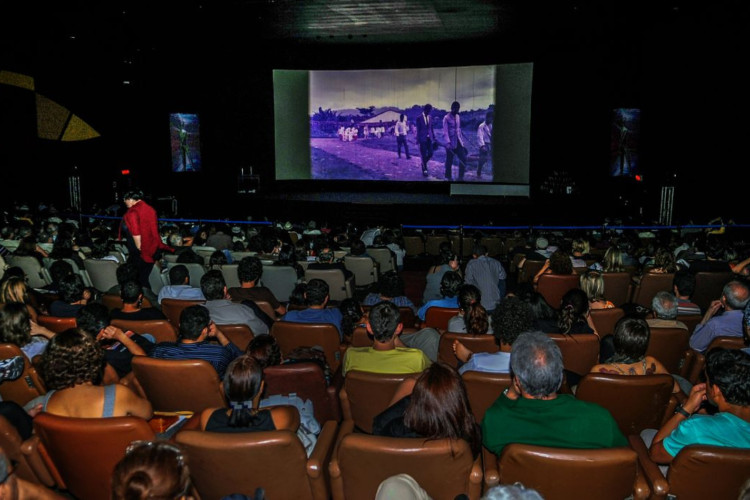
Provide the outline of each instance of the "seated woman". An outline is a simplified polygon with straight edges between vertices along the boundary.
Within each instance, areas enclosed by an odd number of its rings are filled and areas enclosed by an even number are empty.
[[[608,272],[612,273],[625,272],[625,268],[623,258],[623,252],[616,246],[611,246],[605,253],[602,263],[595,263],[588,267],[591,269],[603,272]]]
[[[20,240],[18,247],[14,250],[13,255],[18,256],[31,256],[35,257],[41,266],[44,266],[44,258],[48,257],[48,253],[38,245],[36,239],[32,236],[26,236]]]
[[[447,438],[464,440],[468,442],[475,457],[481,452],[481,439],[479,427],[470,409],[466,391],[460,376],[455,369],[443,363],[435,362],[425,369],[417,379],[406,379],[398,388],[389,407],[373,419],[373,435],[397,437],[414,437],[434,440]]]
[[[223,265],[230,264],[226,254],[221,250],[216,250],[210,256],[207,268],[210,270],[216,269],[221,270]]]
[[[641,276],[633,277],[634,283],[639,283],[645,274],[663,274],[674,273],[679,269],[672,251],[664,247],[659,247],[656,251],[652,262],[648,270],[641,274]]]
[[[551,329],[554,331],[557,319],[557,311],[549,305],[541,294],[531,289],[521,291],[517,294],[520,299],[529,305],[532,313],[533,323],[533,330],[544,331]]]
[[[458,294],[459,314],[449,319],[447,331],[459,333],[482,334],[492,334],[492,321],[484,307],[481,304],[481,292],[475,285],[465,284],[459,288]]]
[[[419,309],[417,314],[421,321],[425,321],[427,310],[431,307],[456,308],[459,306],[457,294],[460,287],[463,283],[463,279],[459,273],[455,271],[448,271],[443,276],[441,280],[440,291],[443,299],[436,300],[432,300],[426,303]]]
[[[264,386],[263,377],[263,370],[258,362],[252,356],[245,354],[232,361],[227,368],[223,383],[224,394],[229,404],[229,408],[206,408],[201,415],[201,428],[206,431],[231,433],[244,432],[253,432],[285,429],[296,431],[300,421],[299,413],[295,408],[287,406],[281,406],[263,410],[259,410],[259,405]]]
[[[540,277],[544,274],[552,274],[565,275],[576,274],[569,254],[562,250],[557,250],[546,260],[544,265],[534,277],[533,279],[533,283],[538,283]]]
[[[42,404],[42,410],[56,415],[83,418],[93,418],[127,416],[132,416],[148,419],[153,415],[151,403],[135,394],[132,390],[122,384],[101,385],[105,365],[103,350],[92,336],[77,328],[71,328],[52,337],[46,350],[42,356],[41,371],[48,393],[33,400],[32,406]]]
[[[587,267],[585,260],[591,258],[590,253],[590,243],[586,239],[582,238],[577,238],[572,241],[572,246],[571,257],[572,263],[574,267]]]
[[[0,341],[18,346],[28,359],[32,360],[35,356],[40,355],[44,352],[47,347],[49,340],[56,334],[32,321],[27,306],[21,303],[11,302],[4,305],[0,313]]]
[[[163,320],[167,318],[161,311],[153,307],[142,308],[143,300],[143,292],[140,284],[134,281],[127,281],[122,284],[120,288],[120,296],[122,300],[122,308],[116,308],[111,310],[110,315],[110,319],[135,320],[133,321],[148,320]]]
[[[399,307],[409,307],[416,315],[417,308],[405,294],[404,289],[405,286],[403,278],[395,271],[389,271],[380,275],[378,283],[378,293],[369,293],[363,301],[363,305],[372,306],[384,300],[391,301]]]
[[[665,367],[655,358],[646,354],[650,338],[650,329],[645,320],[625,317],[619,320],[615,328],[614,337],[614,354],[604,363],[598,364],[591,368],[590,373],[606,373],[624,375],[638,375],[669,374]],[[680,386],[675,379],[673,393],[680,393]]]
[[[4,280],[0,288],[0,302],[5,304],[14,302],[24,304],[27,308],[32,321],[36,322],[39,312],[36,307],[36,301],[30,293],[24,277],[11,276]]]
[[[189,469],[185,459],[185,455],[177,445],[167,441],[147,441],[133,443],[126,451],[125,456],[116,464],[112,478],[111,500],[148,499],[169,499],[192,500],[196,498],[191,482]]]
[[[563,295],[557,317],[556,327],[544,333],[581,334],[591,333],[599,335],[590,316],[589,300],[586,294],[583,290],[577,288],[570,290]]]
[[[520,334],[533,329],[533,317],[530,305],[516,296],[509,296],[502,301],[492,313],[493,323],[496,327],[494,337],[500,351],[495,353],[474,353],[463,345],[460,340],[455,340],[452,347],[456,358],[463,363],[458,370],[460,374],[470,371],[476,371],[498,373],[508,373],[510,369],[510,355],[512,344]]]
[[[351,340],[355,329],[358,327],[365,327],[366,319],[366,315],[356,298],[348,298],[341,301],[339,305],[339,309],[342,315],[341,326],[344,339]]]
[[[459,271],[459,264],[458,257],[453,253],[450,241],[445,241],[440,244],[439,249],[439,257],[440,261],[435,265],[429,268],[426,277],[426,283],[423,295],[423,304],[433,300],[437,300],[441,299],[440,286],[444,274],[450,271]]]
[[[613,303],[605,299],[604,294],[604,281],[600,272],[592,270],[589,270],[580,275],[579,284],[580,282],[580,287],[587,295],[590,309],[610,309],[616,307]]]

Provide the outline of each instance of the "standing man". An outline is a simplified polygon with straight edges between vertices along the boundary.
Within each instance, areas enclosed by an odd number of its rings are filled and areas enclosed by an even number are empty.
[[[463,181],[467,158],[467,151],[465,147],[465,139],[462,134],[461,129],[461,125],[459,112],[460,108],[460,102],[454,101],[451,105],[451,109],[450,113],[446,114],[443,120],[443,131],[446,150],[445,177],[446,180],[452,180],[452,167],[454,156],[458,156],[459,166],[459,172],[458,181]]]
[[[497,260],[489,256],[487,247],[481,244],[476,244],[473,251],[473,259],[467,262],[465,272],[465,283],[476,286],[481,291],[481,303],[488,313],[492,312],[503,298],[505,294],[507,274],[501,263]]]
[[[492,130],[493,126],[494,114],[492,111],[487,111],[485,120],[478,126],[477,137],[479,145],[479,157],[477,173],[477,178],[481,177],[482,169],[483,167],[491,157]]]
[[[406,139],[407,139],[408,126],[405,118],[405,114],[400,114],[399,120],[395,126],[395,133],[397,140],[397,145],[398,157],[401,158],[401,149],[403,145],[405,153],[407,159],[411,159],[409,151]]]
[[[124,194],[123,199],[124,203],[128,209],[124,215],[120,231],[124,230],[127,241],[127,246],[129,251],[128,258],[137,265],[139,273],[139,281],[142,287],[150,288],[149,277],[155,262],[155,255],[159,249],[172,250],[161,241],[158,228],[156,211],[143,200],[143,191],[137,188],[132,188]]]
[[[417,138],[420,148],[422,171],[424,177],[428,176],[427,164],[433,155],[433,143],[435,140],[434,132],[430,116],[432,109],[432,105],[428,103],[423,108],[423,113],[418,117],[416,122],[417,132]]]

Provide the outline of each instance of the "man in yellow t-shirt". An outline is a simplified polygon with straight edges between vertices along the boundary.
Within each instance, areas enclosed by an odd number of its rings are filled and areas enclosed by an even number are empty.
[[[352,347],[347,350],[343,361],[342,374],[344,375],[351,370],[393,374],[421,372],[432,363],[430,359],[419,349],[404,347],[398,338],[403,329],[398,308],[395,304],[389,301],[382,301],[371,308],[366,325],[367,330],[375,339],[372,347]]]

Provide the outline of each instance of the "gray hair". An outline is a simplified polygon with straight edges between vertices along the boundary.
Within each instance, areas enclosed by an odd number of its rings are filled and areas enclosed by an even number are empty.
[[[734,310],[744,309],[750,301],[750,290],[747,285],[739,281],[733,280],[725,285],[722,292],[723,295],[726,299],[726,303]]]
[[[656,294],[652,300],[652,308],[655,313],[657,318],[664,319],[676,319],[678,314],[678,304],[675,294],[665,291],[661,291]]]
[[[497,485],[486,491],[481,500],[543,500],[543,498],[536,490],[527,488],[518,482],[514,484],[503,484]]]
[[[552,338],[541,332],[527,332],[520,335],[512,345],[511,354],[511,368],[523,391],[533,397],[540,397],[549,395],[556,392],[560,388],[563,378],[563,363],[561,351]]]

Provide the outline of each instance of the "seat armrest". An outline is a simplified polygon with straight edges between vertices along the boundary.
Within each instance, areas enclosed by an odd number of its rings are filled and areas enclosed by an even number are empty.
[[[339,394],[344,383],[344,377],[342,376],[341,365],[332,376],[331,384],[327,388],[328,401],[330,406],[330,412],[336,422],[340,422],[342,418],[342,414],[341,405],[339,399]]]
[[[482,488],[483,470],[482,463],[483,463],[481,454],[476,457],[476,458],[472,466],[471,471],[469,476],[468,495],[470,499],[477,499],[481,496]]]
[[[25,458],[30,468],[42,485],[49,487],[58,487],[64,490],[64,484],[56,468],[51,469],[48,465],[51,461],[48,456],[44,458],[40,444],[39,436],[33,435],[30,438],[22,442],[20,446],[20,451]]]
[[[343,420],[339,428],[338,433],[329,464],[329,471],[331,490],[333,500],[345,500],[344,491],[343,480],[341,476],[341,472],[338,461],[338,448],[340,443],[344,436],[348,435],[354,431],[354,422],[351,420]]]
[[[498,466],[497,456],[486,448],[482,446],[482,453],[484,474],[485,491],[486,490],[498,484],[500,480]]]
[[[701,375],[705,366],[705,356],[698,352],[691,349],[687,352],[686,361],[688,357],[692,357],[692,362],[690,366],[690,370],[686,378],[694,385],[699,383]]]
[[[638,462],[645,475],[645,478],[651,491],[651,498],[658,499],[665,499],[669,491],[669,484],[656,463],[651,460],[645,444],[639,435],[629,435],[628,439],[630,446],[636,453],[638,457]]]
[[[336,422],[330,420],[325,422],[316,442],[315,446],[307,462],[307,472],[309,477],[314,478],[318,478],[325,473],[325,468],[328,464],[330,460],[330,456],[333,450],[333,445],[337,434],[338,426]]]

